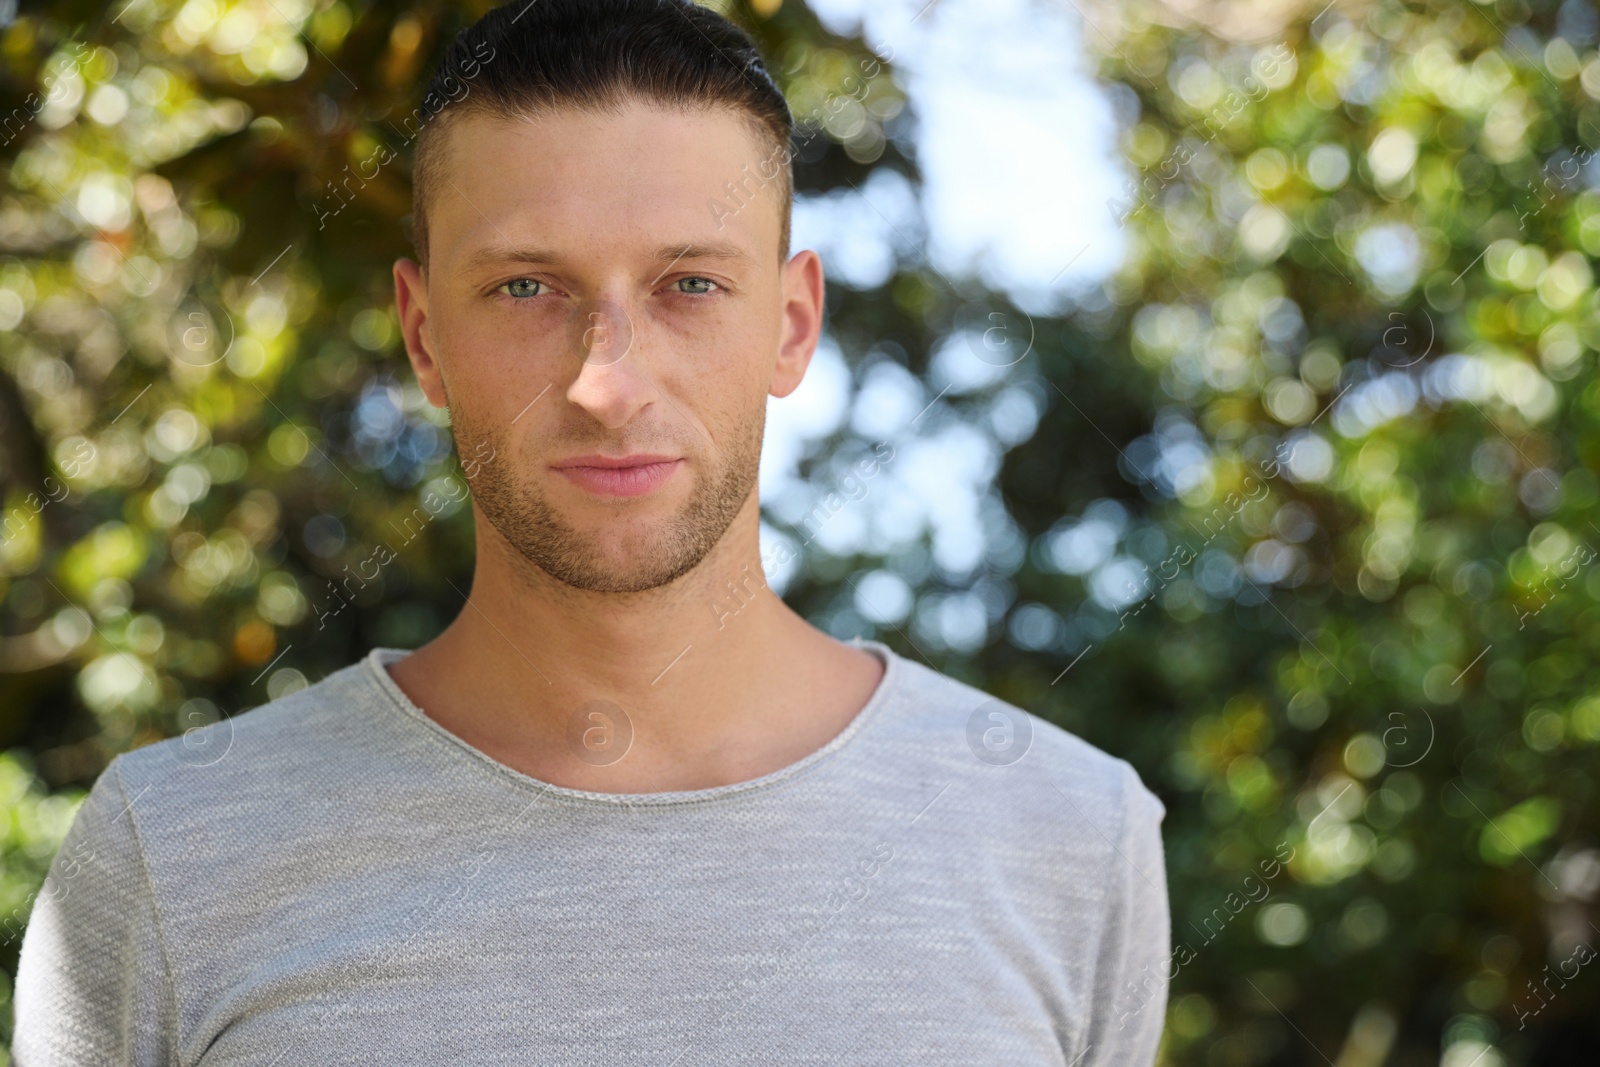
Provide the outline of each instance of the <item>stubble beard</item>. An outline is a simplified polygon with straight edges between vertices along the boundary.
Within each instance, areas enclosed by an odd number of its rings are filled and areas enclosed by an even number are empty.
[[[693,471],[705,473],[696,479],[689,499],[677,514],[647,524],[619,517],[630,526],[620,557],[601,548],[606,539],[567,523],[536,484],[526,484],[518,478],[529,464],[520,463],[500,433],[481,433],[452,405],[452,426],[459,456],[467,443],[489,441],[496,459],[480,465],[471,483],[475,500],[488,521],[515,551],[539,570],[574,589],[604,593],[639,593],[667,585],[694,569],[721,540],[756,485],[765,412],[764,405],[742,423],[727,450],[708,449],[690,457]]]

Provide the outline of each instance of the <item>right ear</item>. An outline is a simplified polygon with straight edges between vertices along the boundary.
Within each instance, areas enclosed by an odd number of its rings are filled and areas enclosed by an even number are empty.
[[[429,325],[426,277],[421,267],[414,260],[403,258],[395,262],[393,270],[396,305],[403,337],[409,359],[420,386],[430,403],[439,408],[448,407],[442,374]]]

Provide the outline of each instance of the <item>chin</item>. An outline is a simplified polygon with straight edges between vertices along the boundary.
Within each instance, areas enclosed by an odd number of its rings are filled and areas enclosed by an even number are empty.
[[[698,565],[704,554],[695,551],[673,532],[671,523],[663,522],[629,523],[630,529],[624,531],[613,528],[596,530],[587,536],[580,532],[583,524],[574,524],[573,529],[577,536],[559,561],[546,558],[547,568],[555,577],[575,587],[602,592],[639,592],[669,584]]]

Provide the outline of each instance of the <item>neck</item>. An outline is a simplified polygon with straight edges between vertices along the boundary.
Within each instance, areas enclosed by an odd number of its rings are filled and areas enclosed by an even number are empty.
[[[480,514],[477,523],[477,563],[471,596],[451,630],[452,643],[488,664],[503,665],[507,677],[525,672],[527,689],[552,697],[603,698],[642,708],[682,703],[732,666],[766,657],[798,619],[766,585],[759,553],[756,498],[753,493],[722,539],[694,569],[665,586],[636,593],[607,593],[576,589],[555,579],[520,555]]]
[[[794,761],[835,735],[874,690],[879,674],[874,658],[825,636],[790,609],[766,584],[759,552],[759,506],[754,492],[721,541],[694,569],[664,587],[635,594],[596,593],[563,585],[519,555],[480,514],[477,525],[477,563],[471,595],[457,618],[439,637],[390,669],[397,682],[426,713],[489,754],[555,784],[613,792],[644,792],[744,780]],[[599,763],[573,751],[572,723],[591,700],[622,708],[633,738],[624,759]]]

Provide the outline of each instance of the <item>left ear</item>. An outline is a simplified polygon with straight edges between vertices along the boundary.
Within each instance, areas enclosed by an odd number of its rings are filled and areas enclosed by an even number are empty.
[[[797,253],[783,266],[781,280],[782,304],[779,347],[769,392],[774,397],[783,398],[798,387],[814,353],[821,333],[825,292],[824,276],[820,256],[808,249]]]

